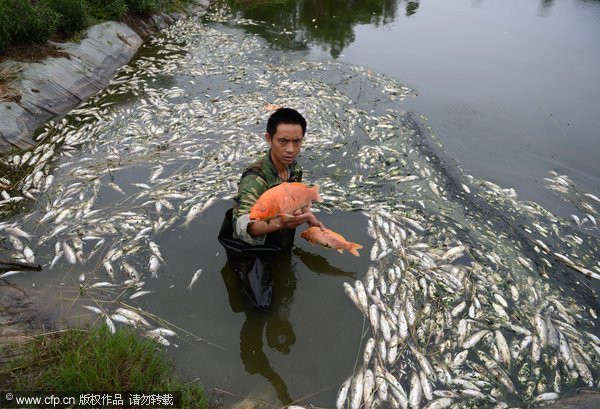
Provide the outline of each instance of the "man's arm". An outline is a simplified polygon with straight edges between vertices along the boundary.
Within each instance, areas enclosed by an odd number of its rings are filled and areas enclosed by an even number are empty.
[[[248,174],[241,179],[238,189],[238,193],[233,211],[233,223],[236,235],[240,239],[252,245],[260,245],[264,244],[266,238],[264,234],[258,235],[249,233],[248,228],[251,223],[250,218],[250,210],[252,206],[262,194],[267,190],[268,186],[264,179],[257,175],[253,174]]]
[[[262,221],[251,221],[247,228],[247,232],[252,236],[258,236],[267,234],[276,231],[284,229],[293,229],[304,223],[308,223],[311,226],[316,226],[323,229],[324,225],[319,221],[316,218],[312,212],[308,209],[302,209],[297,211],[292,215],[286,215],[272,219],[269,223]]]

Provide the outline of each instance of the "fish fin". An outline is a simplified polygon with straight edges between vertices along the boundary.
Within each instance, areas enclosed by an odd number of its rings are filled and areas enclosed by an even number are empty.
[[[343,254],[343,249],[340,248],[336,250],[340,253]]]
[[[319,202],[323,202],[323,200],[319,194],[320,185],[316,185],[311,188],[312,189],[315,191],[315,197],[316,195],[315,201]]]
[[[349,250],[350,253],[358,257],[360,255],[357,250],[363,248],[362,245],[354,243],[353,243],[351,248]]]

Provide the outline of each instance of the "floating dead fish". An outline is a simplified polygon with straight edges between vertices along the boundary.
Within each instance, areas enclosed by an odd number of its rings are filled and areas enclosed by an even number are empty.
[[[595,315],[580,297],[586,279],[571,280],[574,291],[560,285],[565,272],[580,273],[595,279],[599,275],[597,230],[598,196],[584,192],[566,175],[553,174],[545,180],[547,187],[573,206],[575,226],[534,203],[519,201],[516,191],[452,170],[458,179],[449,178],[441,160],[423,146],[423,133],[397,102],[412,92],[391,78],[343,63],[302,59],[264,71],[263,43],[239,30],[224,30],[195,21],[184,21],[147,40],[159,50],[160,58],[139,58],[126,65],[108,87],[59,121],[46,124],[34,150],[0,158],[2,165],[19,172],[0,177],[0,238],[14,236],[24,246],[19,250],[7,243],[7,255],[17,261],[25,259],[24,248],[35,249],[35,256],[46,265],[79,273],[78,266],[87,261],[85,288],[131,286],[132,295],[147,295],[142,274],[126,266],[145,266],[154,277],[164,261],[156,242],[168,245],[161,233],[178,229],[182,218],[187,226],[218,199],[234,197],[242,168],[255,159],[262,136],[255,126],[265,120],[263,87],[277,96],[276,104],[294,106],[300,103],[309,122],[320,126],[304,143],[305,154],[301,159],[308,180],[328,192],[321,211],[362,211],[374,244],[369,254],[373,264],[364,280],[342,285],[360,319],[367,316],[371,324],[363,355],[364,365],[346,377],[336,407],[410,407],[486,406],[496,402],[550,401],[579,387],[598,384],[600,345]],[[152,330],[141,312],[123,308],[113,312],[116,291],[95,291],[97,313],[113,330],[115,323],[131,325],[168,346],[168,332]],[[202,77],[224,90],[221,94],[193,95],[194,90],[178,87],[180,76]],[[128,104],[107,105],[102,98],[127,95]],[[156,77],[176,79],[159,86]],[[59,246],[53,250],[48,241],[56,236]],[[227,21],[225,13],[206,18]],[[91,251],[86,236],[98,241]],[[200,273],[195,273],[188,287],[192,288]],[[356,89],[371,90],[356,98]],[[62,258],[74,265],[59,266]],[[113,264],[122,266],[115,275]],[[191,58],[179,58],[183,51]]]
[[[310,227],[301,233],[301,237],[310,242],[319,244],[323,246],[333,248],[342,253],[345,248],[347,250],[352,254],[356,256],[360,256],[357,250],[362,248],[362,245],[350,242],[349,242],[342,236],[337,233],[327,229],[322,230],[318,227]]]
[[[198,269],[194,274],[187,288],[191,291],[192,287],[196,281],[197,281],[200,276],[202,272],[202,269]]]

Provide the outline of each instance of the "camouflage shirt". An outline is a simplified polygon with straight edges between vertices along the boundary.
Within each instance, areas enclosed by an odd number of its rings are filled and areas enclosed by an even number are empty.
[[[233,237],[244,241],[252,245],[261,245],[265,243],[266,235],[260,236],[250,236],[247,231],[247,227],[250,221],[249,215],[251,207],[262,194],[267,190],[284,182],[301,182],[302,178],[302,170],[299,164],[295,160],[287,169],[289,178],[285,181],[280,177],[275,166],[272,161],[270,148],[264,157],[250,165],[243,173],[240,181],[237,194],[234,199],[233,214],[233,224],[234,228]]]

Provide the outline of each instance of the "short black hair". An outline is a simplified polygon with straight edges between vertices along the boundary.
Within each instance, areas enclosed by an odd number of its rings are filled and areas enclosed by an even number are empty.
[[[302,127],[302,131],[303,137],[306,132],[307,124],[305,118],[297,111],[293,109],[289,108],[278,108],[269,118],[267,124],[267,132],[271,137],[275,134],[277,130],[277,126],[282,123],[285,124],[290,124],[299,125]]]

